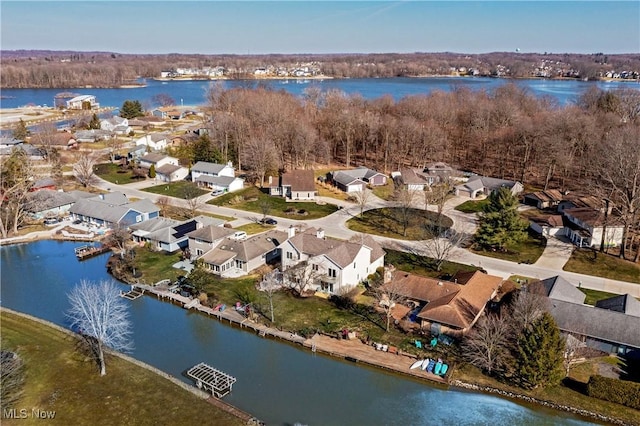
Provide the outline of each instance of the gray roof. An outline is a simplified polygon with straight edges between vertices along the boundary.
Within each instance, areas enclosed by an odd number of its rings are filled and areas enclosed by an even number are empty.
[[[157,230],[175,226],[181,222],[173,219],[160,217],[157,217],[146,221],[131,225],[130,228],[135,231],[143,231],[138,233],[138,235],[143,235],[147,233],[151,233],[157,231]]]
[[[77,201],[73,196],[67,193],[53,190],[41,190],[35,192],[29,193],[27,201],[25,205],[25,209],[30,212],[35,213],[63,206],[73,204]]]
[[[232,240],[225,241],[216,248],[218,249],[235,253],[238,259],[247,262],[272,251],[278,247],[282,242],[286,241],[288,234],[285,232],[275,230],[271,230],[240,241]]]
[[[233,229],[217,226],[210,225],[185,234],[190,238],[196,239],[212,243],[220,239],[231,235],[235,232]]]
[[[141,161],[145,161],[151,163],[156,163],[167,157],[168,156],[164,154],[154,153],[148,153],[146,154],[140,158]]]
[[[193,219],[204,226],[208,226],[210,225],[215,226],[219,226],[223,225],[226,221],[222,219],[211,217],[209,216],[199,215],[193,218]]]
[[[235,180],[240,178],[225,176],[215,176],[201,175],[196,178],[195,182],[201,182],[213,184],[220,187],[227,187]]]
[[[491,191],[499,190],[500,188],[505,187],[510,189],[514,187],[517,183],[516,181],[507,180],[476,175],[470,177],[467,182],[456,187],[462,189],[466,188],[469,190],[474,191],[479,189],[486,188]]]
[[[332,179],[337,182],[345,186],[352,184],[359,184],[366,185],[366,183],[361,179],[350,174],[345,171],[339,171],[332,174]]]
[[[535,288],[542,285],[542,288],[539,289],[544,291],[544,295],[555,300],[561,300],[574,303],[583,304],[586,297],[586,295],[569,282],[559,275],[536,282],[530,284],[530,288]]]
[[[367,181],[374,176],[379,174],[384,175],[381,173],[363,166],[353,169],[349,169],[332,172],[333,179],[337,181],[339,180],[335,177],[340,174],[345,174],[349,176],[353,179],[360,179],[364,181]],[[345,179],[343,176],[341,179]]]
[[[551,300],[550,312],[555,319],[560,329],[564,331],[591,337],[604,341],[628,346],[640,349],[640,317],[625,314],[610,310],[558,300]]]
[[[0,137],[0,145],[14,146],[17,145],[24,143],[24,141],[22,140],[16,139],[13,137]]]
[[[625,294],[612,297],[611,298],[598,301],[595,306],[599,308],[606,309],[623,313],[633,316],[640,317],[640,301],[639,301],[629,294]],[[640,329],[638,332],[640,333]]]
[[[112,223],[117,223],[131,210],[143,213],[149,213],[159,211],[158,207],[150,201],[146,199],[139,200],[131,204],[123,193],[115,192],[103,194],[90,198],[78,200],[69,210],[72,213],[101,220]]]
[[[341,241],[330,239],[318,238],[316,228],[309,228],[303,232],[298,234],[288,240],[295,249],[310,256],[324,255],[337,265],[343,268],[352,263],[362,247],[366,246],[373,252],[376,247],[371,247],[363,242]],[[377,260],[377,258],[370,258],[370,261]],[[374,242],[369,241],[369,244],[374,245]]]
[[[192,172],[194,171],[198,172],[207,173],[217,174],[224,169],[228,165],[224,164],[220,164],[200,161],[195,164],[191,167]]]
[[[160,174],[166,175],[170,175],[176,171],[181,169],[184,167],[180,166],[171,164],[164,164],[156,169],[156,172]]]

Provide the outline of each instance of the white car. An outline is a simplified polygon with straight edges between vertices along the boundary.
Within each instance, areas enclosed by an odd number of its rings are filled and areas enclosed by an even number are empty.
[[[224,194],[224,191],[222,190],[216,190],[211,193],[212,196],[218,196]]]
[[[243,240],[247,238],[247,233],[244,231],[236,231],[231,238],[235,240]]]

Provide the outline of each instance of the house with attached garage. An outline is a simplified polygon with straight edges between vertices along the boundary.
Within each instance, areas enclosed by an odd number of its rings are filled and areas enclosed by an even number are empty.
[[[129,124],[128,119],[118,116],[114,116],[100,121],[100,128],[104,130],[110,131],[116,134],[121,135],[127,135],[133,130]]]
[[[224,223],[224,220],[205,216],[197,216],[196,218],[180,221],[168,218],[158,217],[139,223],[129,226],[132,233],[132,239],[141,245],[149,244],[154,249],[158,251],[163,251],[171,253],[188,247],[188,233],[207,226],[217,226],[221,227]]]
[[[65,192],[48,189],[43,189],[28,194],[24,209],[32,219],[40,219],[48,217],[64,216],[78,200],[84,198],[90,198],[96,195],[80,191]]]
[[[384,257],[385,253],[381,246],[370,236],[356,236],[348,241],[343,241],[325,238],[324,231],[320,229],[310,228],[298,234],[295,227],[289,227],[288,239],[279,246],[281,250],[281,268],[290,285],[306,290],[323,292],[330,294],[343,294],[351,290],[365,280],[379,268],[384,266]],[[295,280],[304,280],[304,282],[292,282]]]
[[[427,164],[424,168],[410,168],[406,167],[397,172],[391,173],[396,183],[411,191],[422,191],[432,186],[446,182],[462,174],[445,163],[441,162]]]
[[[283,197],[289,201],[315,201],[316,192],[314,174],[313,170],[302,170],[298,169],[282,174],[279,179],[275,179],[271,176],[269,176],[268,186],[270,195]]]
[[[176,158],[161,154],[155,153],[149,153],[139,158],[140,167],[150,170],[151,166],[154,166],[156,175],[154,179],[164,182],[173,182],[185,179],[189,172],[188,169],[179,165],[179,160]]]
[[[86,224],[104,228],[112,228],[120,226],[127,227],[133,224],[142,222],[159,216],[160,209],[150,201],[146,199],[142,199],[134,202],[129,201],[125,194],[118,192],[112,192],[104,194],[99,194],[93,197],[79,200],[68,210],[73,220],[80,220]]]
[[[66,101],[66,108],[73,110],[87,110],[98,109],[100,106],[96,99],[95,95],[78,95]]]
[[[468,178],[466,182],[456,186],[454,190],[456,196],[466,196],[472,199],[474,199],[480,196],[487,196],[503,187],[509,188],[513,195],[518,195],[523,191],[524,187],[520,182],[476,175]]]
[[[257,268],[261,266],[279,261],[281,257],[280,244],[286,240],[289,235],[285,232],[275,230],[272,230],[240,240],[229,237],[223,239],[216,247],[199,257],[207,269],[214,274],[222,276],[239,276],[246,275]]]
[[[235,170],[232,163],[221,164],[199,161],[191,167],[191,180],[199,186],[206,187],[215,191],[216,190],[227,192],[234,192],[240,190],[244,187],[244,179],[235,176]]]
[[[202,257],[206,253],[211,251],[226,238],[231,236],[235,233],[234,229],[212,225],[208,225],[187,233],[189,250],[192,260],[196,260]]]
[[[364,167],[359,167],[355,169],[342,170],[329,172],[326,177],[328,181],[332,183],[344,192],[362,191],[367,185],[374,186],[381,186],[387,184],[387,176],[374,170]]]
[[[624,225],[618,216],[607,214],[600,210],[587,207],[585,208],[569,208],[562,211],[566,219],[565,223],[566,227],[566,235],[573,243],[579,247],[600,247],[603,240],[606,247],[613,247],[621,245],[624,232]]]
[[[432,335],[446,334],[456,337],[460,337],[470,330],[483,313],[487,303],[495,297],[503,281],[501,277],[489,275],[479,271],[465,272],[458,272],[449,281],[420,276],[401,271],[396,271],[392,273],[385,273],[385,282],[382,286],[388,291],[403,296],[411,309],[397,307],[403,312],[407,312],[408,320],[417,324],[418,328],[429,330]]]

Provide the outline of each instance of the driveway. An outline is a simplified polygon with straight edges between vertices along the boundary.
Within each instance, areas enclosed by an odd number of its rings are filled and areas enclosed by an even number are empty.
[[[571,256],[575,247],[567,238],[562,236],[558,237],[553,236],[547,239],[546,247],[540,258],[536,261],[535,266],[559,270],[562,270],[564,266]]]

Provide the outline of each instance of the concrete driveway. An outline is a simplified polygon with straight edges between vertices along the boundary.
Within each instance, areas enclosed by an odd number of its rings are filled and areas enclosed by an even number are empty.
[[[558,237],[553,236],[547,239],[546,248],[535,264],[537,266],[557,270],[562,270],[564,266],[571,256],[575,247],[567,238],[562,236]]]

